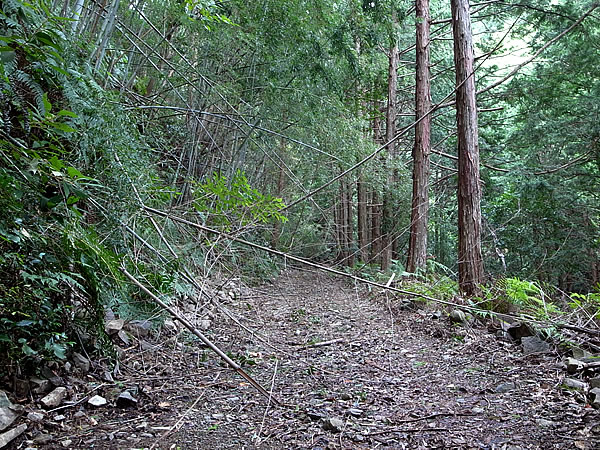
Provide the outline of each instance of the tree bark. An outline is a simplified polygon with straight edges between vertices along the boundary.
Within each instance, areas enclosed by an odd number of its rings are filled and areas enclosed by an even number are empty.
[[[479,295],[484,276],[481,246],[481,189],[479,179],[479,155],[477,113],[475,93],[474,60],[471,25],[468,0],[451,0],[457,92],[456,97],[457,119],[458,153],[458,253],[459,287],[465,295]]]
[[[397,158],[395,141],[387,145],[387,185],[384,190],[383,210],[381,238],[381,269],[384,271],[389,269],[391,261],[392,249],[392,243],[394,239],[394,221],[392,191],[395,187],[394,164]],[[394,41],[389,51],[388,82],[388,96],[386,114],[386,142],[390,142],[395,137],[396,131],[396,118],[397,106],[396,102],[397,92],[397,75],[399,55],[397,43]]]
[[[357,183],[357,223],[358,241],[360,252],[360,256],[363,263],[368,262],[369,258],[368,247],[369,243],[368,238],[368,225],[367,202],[367,193],[365,184],[362,173],[359,173]]]
[[[426,268],[427,256],[429,196],[430,156],[431,120],[428,115],[415,126],[415,141],[413,149],[413,185],[410,234],[407,268],[408,272],[413,273]],[[417,120],[426,115],[431,107],[429,56],[430,23],[429,0],[416,0],[416,89],[415,94],[416,116]]]

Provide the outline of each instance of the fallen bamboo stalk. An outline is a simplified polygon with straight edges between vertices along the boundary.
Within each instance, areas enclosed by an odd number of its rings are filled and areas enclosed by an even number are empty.
[[[338,339],[334,339],[326,341],[318,342],[310,344],[304,346],[302,347],[306,349],[310,348],[321,347],[335,344],[345,342],[345,339],[341,338],[336,338]]]
[[[280,401],[266,390],[237,364],[189,322],[150,291],[123,267],[120,269],[126,277],[146,294],[165,311],[167,311],[173,318],[177,320],[204,343],[242,377],[246,380],[264,396],[278,405],[282,405]]]
[[[185,224],[203,231],[221,236],[229,240],[279,256],[311,267],[343,277],[351,279],[357,282],[404,295],[408,297],[419,298],[441,304],[475,312],[506,318],[508,317],[517,321],[525,322],[547,327],[553,326],[559,329],[568,329],[595,336],[600,336],[600,330],[599,330],[551,321],[543,321],[535,319],[529,316],[498,313],[494,311],[482,309],[475,306],[464,305],[401,289],[369,280],[319,264],[292,255],[241,239],[231,235],[199,224],[154,208],[143,206],[143,209],[152,213],[169,219],[181,223]]]

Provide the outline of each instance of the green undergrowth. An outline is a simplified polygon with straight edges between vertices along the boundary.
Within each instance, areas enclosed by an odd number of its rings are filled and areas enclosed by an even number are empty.
[[[89,54],[89,42],[69,39],[70,21],[54,14],[46,2],[28,3],[14,0],[3,3],[0,17],[0,279],[0,380],[9,386],[12,378],[35,374],[47,360],[66,360],[74,349],[92,354],[112,355],[112,347],[104,331],[105,310],[109,308],[121,318],[161,318],[164,313],[122,274],[123,267],[167,303],[195,294],[182,273],[182,260],[190,270],[204,274],[212,270],[241,270],[248,278],[263,279],[278,271],[276,261],[236,244],[230,246],[217,237],[199,233],[192,239],[171,221],[155,219],[153,224],[141,210],[141,203],[164,210],[176,204],[182,195],[168,183],[176,178],[174,169],[164,161],[165,152],[151,147],[147,142],[163,142],[175,129],[158,126],[142,135],[137,112],[122,109],[121,93],[99,85],[96,80],[111,76],[104,68],[92,68],[84,55]],[[217,173],[202,181],[192,181],[195,197],[186,210],[201,222],[227,232],[268,225],[274,221],[284,222],[281,199],[265,195],[253,188],[240,170],[230,180]],[[166,241],[176,250],[177,258],[171,254]]]

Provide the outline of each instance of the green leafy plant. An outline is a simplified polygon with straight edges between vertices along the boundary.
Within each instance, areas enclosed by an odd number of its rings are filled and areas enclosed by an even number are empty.
[[[205,182],[196,184],[194,191],[194,208],[205,217],[208,224],[220,227],[228,231],[235,225],[245,225],[257,223],[267,223],[273,221],[287,222],[287,218],[279,211],[285,206],[281,198],[263,194],[251,187],[244,173],[238,170],[230,182],[222,175],[215,173]]]

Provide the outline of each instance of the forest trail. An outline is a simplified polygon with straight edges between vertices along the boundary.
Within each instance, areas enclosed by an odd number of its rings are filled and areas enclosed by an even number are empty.
[[[600,413],[578,400],[578,393],[560,389],[563,375],[558,354],[524,356],[517,345],[498,340],[482,326],[452,326],[445,315],[439,318],[434,306],[401,311],[394,307],[401,299],[376,295],[326,275],[294,269],[283,273],[273,284],[252,288],[245,287],[230,296],[222,296],[223,306],[243,324],[244,328],[216,312],[206,333],[286,406],[275,406],[205,349],[201,350],[184,334],[155,336],[151,345],[141,341],[142,349],[129,349],[122,361],[123,385],[137,388],[138,408],[98,410],[93,416],[98,424],[91,426],[80,419],[79,427],[68,426],[58,433],[70,439],[69,448],[132,448],[187,449],[252,448],[366,449],[377,448],[466,448],[489,449],[552,448],[596,448],[600,431]],[[252,329],[260,338],[247,332]]]

